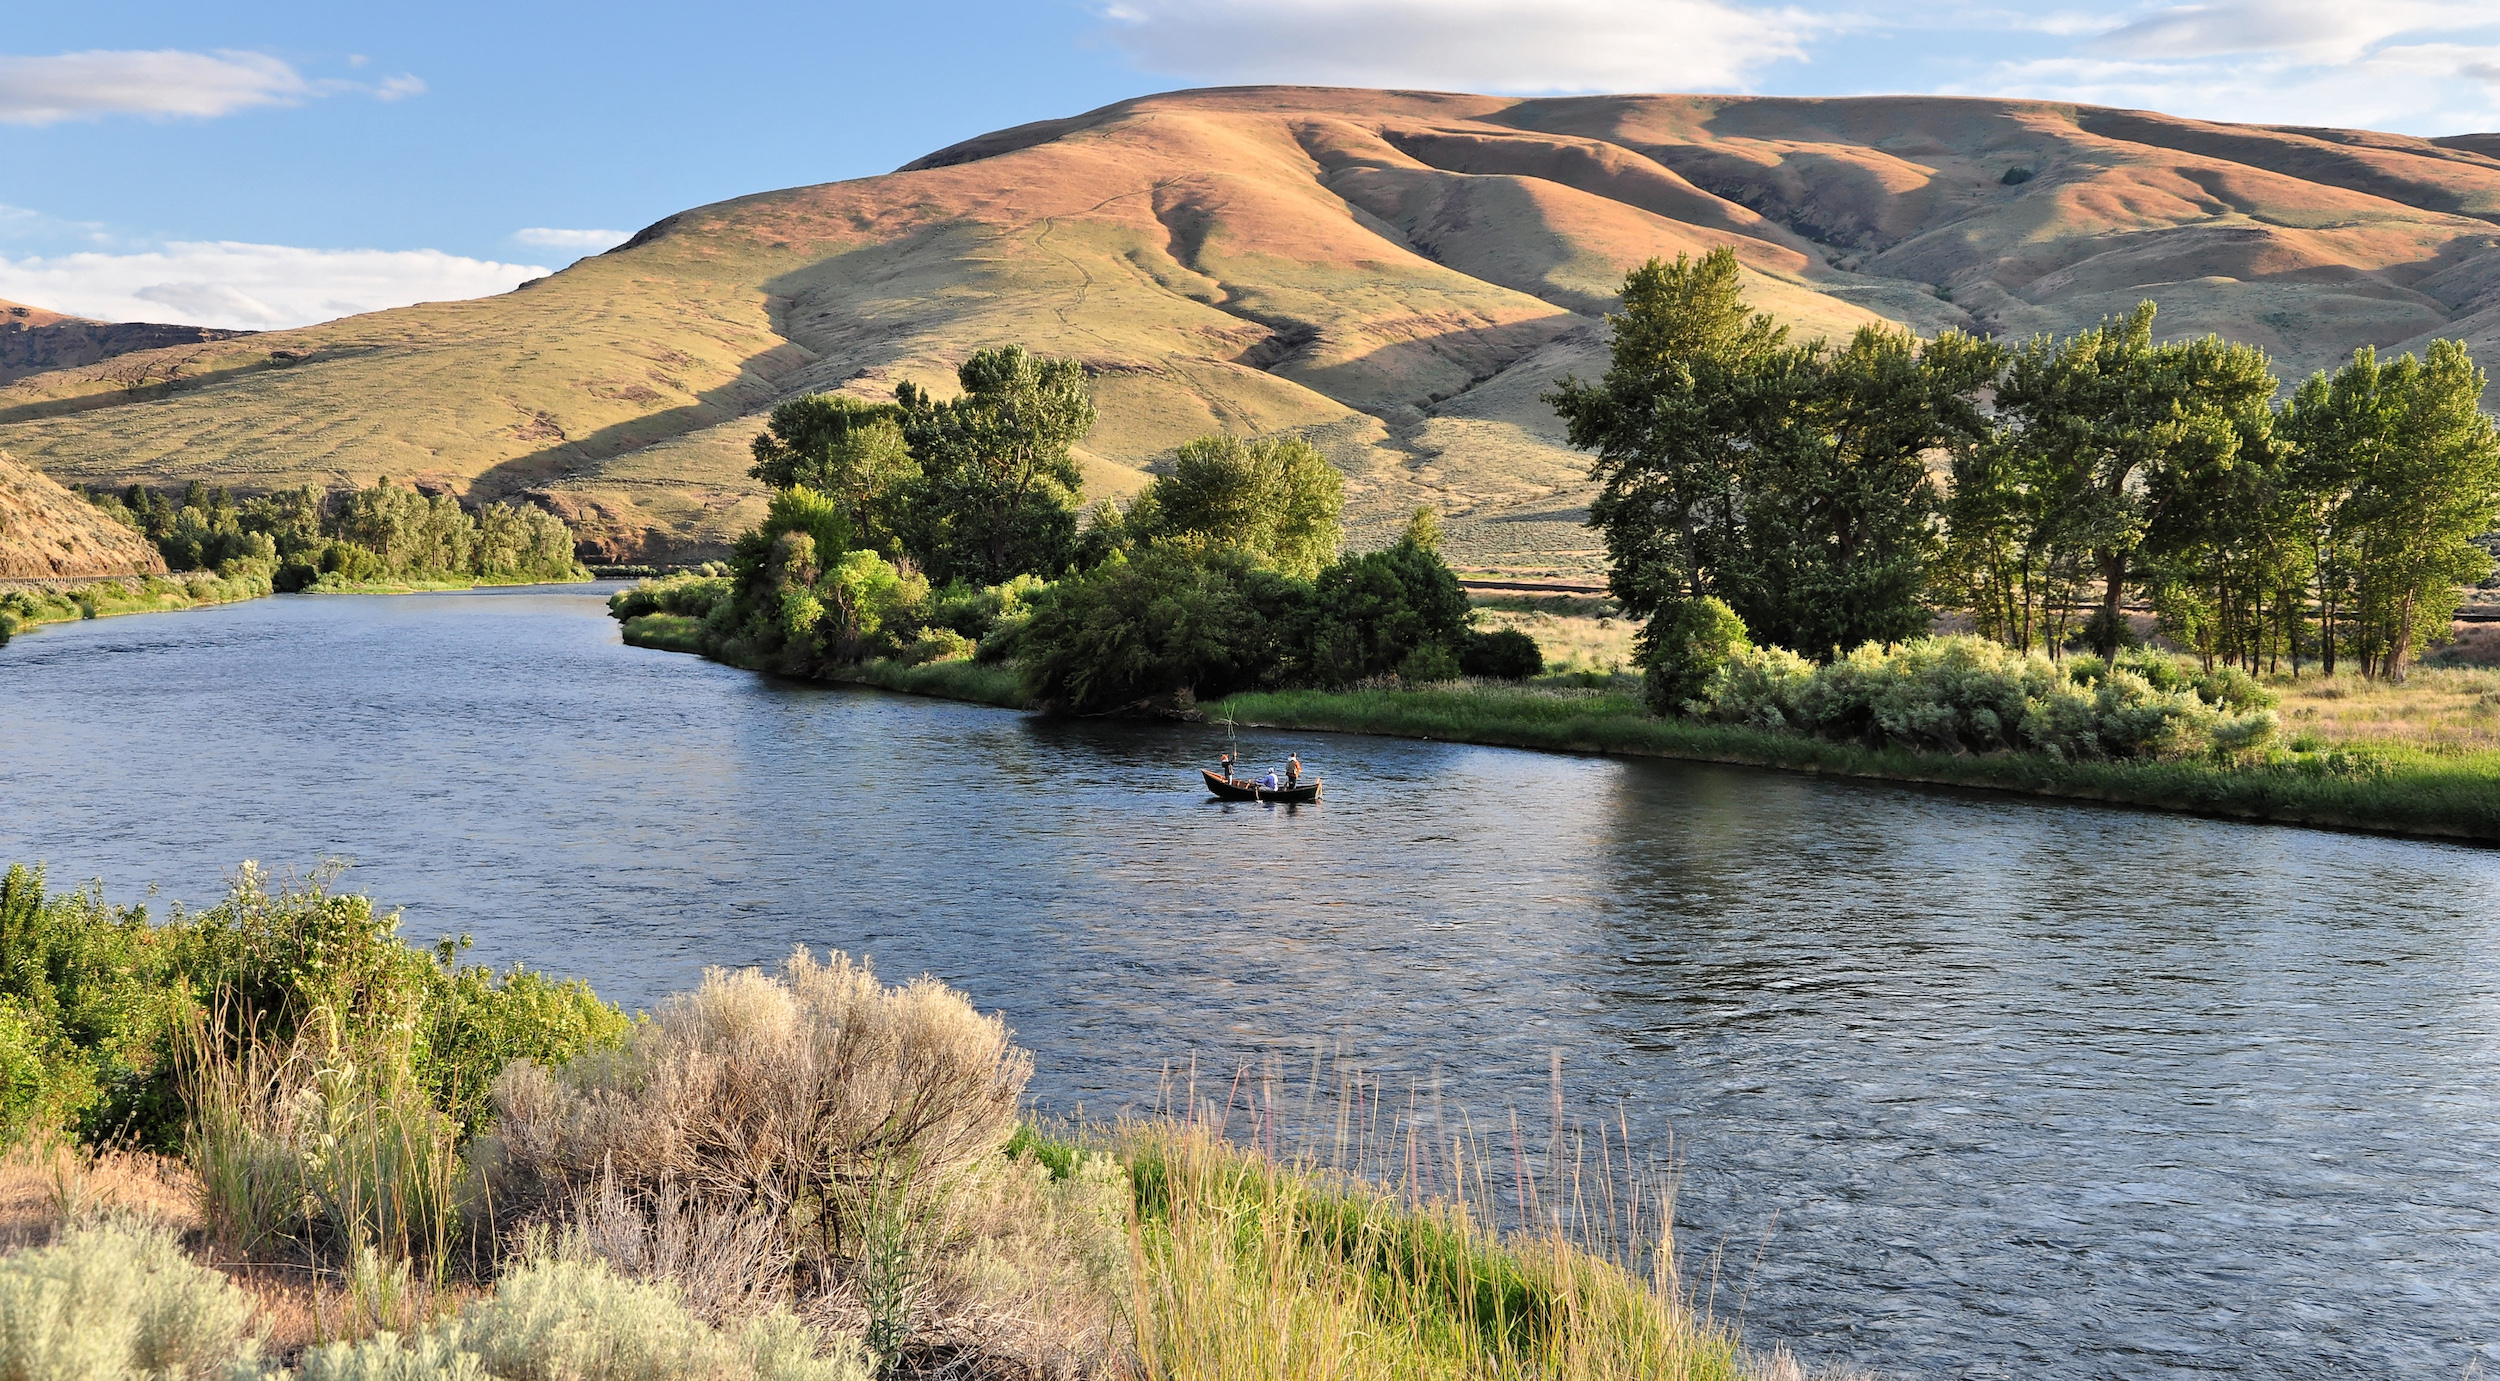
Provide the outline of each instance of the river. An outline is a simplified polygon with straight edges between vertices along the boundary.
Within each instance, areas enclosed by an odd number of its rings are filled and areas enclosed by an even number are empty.
[[[973,706],[780,681],[621,643],[596,594],[578,588],[399,597],[302,597],[44,628],[0,650],[0,858],[46,861],[56,887],[100,877],[112,898],[209,903],[234,863],[354,859],[348,883],[404,910],[412,938],[468,932],[481,958],[583,976],[627,1006],[653,1004],[712,966],[774,962],[796,942],[869,954],[889,977],[933,972],[1004,1013],[1036,1056],[1036,1098],[1099,1113],[1153,1101],[1167,1064],[1309,1063],[1315,1046],[1352,1053],[1394,1089],[1434,1082],[1480,1117],[1543,1107],[1554,1050],[1575,1113],[1625,1112],[1637,1144],[1674,1147],[1683,1165],[1678,1234],[1690,1261],[1716,1264],[1713,1308],[1810,1359],[1936,1377],[2461,1376],[2500,1350],[2500,852],[1745,770],[1354,737],[1243,735],[1253,763],[1296,750],[1328,786],[1323,806],[1293,810],[1207,803],[1193,777],[1221,740],[1205,727],[1058,722]]]

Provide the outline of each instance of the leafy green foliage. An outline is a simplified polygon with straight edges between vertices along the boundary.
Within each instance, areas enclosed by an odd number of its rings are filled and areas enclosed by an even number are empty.
[[[1054,574],[1066,568],[1074,551],[1082,478],[1071,448],[1092,428],[1096,414],[1082,369],[1075,359],[1036,357],[1018,345],[976,352],[958,369],[961,396],[941,403],[908,382],[897,387],[902,433],[922,472],[910,489],[902,547],[939,582],[999,583],[1021,574]]]
[[[1176,697],[1212,697],[1289,678],[1299,665],[1312,598],[1310,586],[1256,563],[1238,550],[1158,546],[1050,585],[1034,598],[1031,616],[1018,635],[1017,648],[1027,693],[1034,699],[1083,714]]]
[[[755,460],[749,474],[777,490],[804,488],[832,497],[848,519],[850,533],[858,545],[882,551],[898,547],[902,510],[921,472],[902,431],[903,409],[895,404],[870,403],[843,395],[811,394],[776,405],[765,430],[751,444]]]
[[[1289,437],[1244,441],[1226,436],[1207,436],[1184,444],[1177,452],[1171,472],[1150,482],[1124,520],[1128,539],[1140,543],[1169,538],[1191,538],[1240,549],[1259,562],[1298,579],[1311,580],[1335,557],[1341,539],[1342,479],[1309,442]]]
[[[1651,262],[1628,276],[1608,374],[1595,386],[1568,379],[1548,398],[1567,422],[1572,444],[1597,452],[1593,470],[1602,487],[1590,520],[1605,532],[1618,599],[1638,616],[1702,595],[1721,598],[1766,640],[1825,653],[1870,639],[1895,640],[1924,630],[1929,618],[1919,602],[1936,536],[1936,495],[1925,471],[1926,453],[1986,433],[1977,397],[1997,377],[2002,351],[1953,331],[1923,345],[1903,333],[1863,327],[1845,347],[1787,345],[1784,329],[1745,307],[1734,252],[1720,248],[1699,261]]]
[[[1499,629],[1491,631],[1471,631],[1467,635],[1459,657],[1460,670],[1466,676],[1485,679],[1522,680],[1542,674],[1545,668],[1543,655],[1533,636],[1517,629]]]
[[[2041,655],[2018,653],[1982,637],[1919,638],[1889,649],[1871,643],[1820,667],[1778,648],[1740,648],[1731,653],[1687,707],[1698,719],[1927,752],[1965,753],[2025,749],[2063,760],[2179,757],[2211,751],[2238,753],[2264,745],[2277,724],[2272,709],[2251,706],[2242,714],[2219,709],[2198,692],[2197,678],[2171,659],[2154,653],[2113,664],[2082,658],[2062,668]],[[2218,683],[2212,691],[2219,702],[2242,688]]]
[[[1644,676],[1643,697],[1655,713],[1680,714],[1687,703],[1704,694],[1721,667],[1734,655],[1752,646],[1745,622],[1721,600],[1708,596],[1681,601],[1654,617],[1643,632],[1640,647]]]
[[[389,580],[568,580],[581,578],[571,531],[556,516],[535,507],[488,503],[473,514],[448,495],[425,495],[382,478],[369,487],[334,496],[310,486],[250,499],[237,507],[225,489],[193,483],[178,507],[146,486],[132,485],[122,496],[91,492],[94,505],[152,539],[173,571],[214,570],[229,577],[238,561],[280,592],[296,592],[326,580],[335,585]]]
[[[185,1114],[173,1055],[193,1021],[218,1043],[289,1041],[317,1016],[347,1032],[393,1030],[412,1034],[414,1068],[428,1097],[467,1130],[476,1129],[495,1075],[511,1057],[561,1059],[620,1039],[625,1019],[578,982],[556,983],[524,969],[498,976],[458,961],[461,941],[418,950],[399,940],[397,913],[377,913],[368,898],[331,892],[327,872],[279,886],[247,863],[217,907],[152,924],[143,909],[107,906],[93,891],[48,896],[41,871],[14,864],[0,883],[0,1092],[12,1136],[44,1124],[65,1126],[90,1139],[125,1137],[161,1149],[179,1142]]]
[[[1454,649],[1462,645],[1473,613],[1465,592],[1445,563],[1430,549],[1410,540],[1386,549],[1340,560],[1322,572],[1314,588],[1309,674],[1324,681],[1343,683],[1397,671],[1422,647],[1433,646],[1455,675]],[[1439,671],[1438,665],[1417,670]]]

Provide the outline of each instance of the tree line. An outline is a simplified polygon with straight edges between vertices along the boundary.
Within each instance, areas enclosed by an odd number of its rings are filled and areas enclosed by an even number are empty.
[[[572,580],[582,578],[571,530],[556,516],[534,506],[488,503],[471,512],[448,494],[428,495],[384,477],[363,488],[332,492],[310,485],[237,501],[225,487],[191,481],[178,504],[146,485],[133,484],[120,494],[90,490],[89,502],[151,540],[173,571],[257,572],[282,593],[303,590],[323,581],[343,585],[398,579]]]
[[[959,396],[942,402],[907,382],[890,403],[816,394],[779,404],[753,445],[752,474],[775,490],[764,521],[737,541],[725,572],[654,583],[615,601],[620,618],[659,612],[700,621],[699,646],[727,660],[804,674],[878,658],[1014,662],[1034,699],[1083,713],[1146,705],[1170,709],[1252,687],[1344,683],[1392,674],[1412,680],[1534,675],[1544,668],[1534,640],[1515,632],[1477,632],[1465,592],[1437,551],[1437,526],[1425,513],[1386,551],[1341,556],[1343,495],[1339,473],[1302,439],[1206,436],[1187,443],[1127,507],[1107,500],[1086,511],[1074,449],[1096,417],[1080,365],[1011,346],[974,353],[959,369]]]
[[[2062,340],[2043,335],[2013,347],[1951,331],[1925,342],[1902,330],[1863,326],[1846,344],[1789,342],[1787,330],[1744,303],[1735,253],[1723,247],[1698,260],[1652,261],[1628,275],[1606,375],[1595,383],[1566,378],[1549,397],[1601,486],[1590,514],[1612,558],[1612,588],[1629,614],[1651,617],[1648,652],[1691,601],[1720,600],[1755,640],[1827,661],[1864,643],[1891,644],[1927,631],[1935,605],[1967,611],[1979,633],[2019,652],[2086,647],[2108,661],[2134,637],[2123,613],[2131,595],[2152,606],[2162,633],[2214,666],[2299,672],[2304,662],[2398,680],[2421,647],[2445,638],[2465,587],[2493,570],[2479,539],[2500,519],[2500,434],[2478,405],[2486,378],[2458,341],[2384,363],[2369,349],[2284,396],[2263,351],[2216,337],[2158,342],[2153,303]]]

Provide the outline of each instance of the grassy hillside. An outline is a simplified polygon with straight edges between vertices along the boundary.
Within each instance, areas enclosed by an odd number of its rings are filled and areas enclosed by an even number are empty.
[[[14,580],[161,574],[168,570],[161,555],[144,537],[108,517],[43,474],[0,452],[0,578]]]
[[[2360,344],[2411,345],[2447,333],[2500,352],[2500,167],[2485,144],[2342,131],[2222,125],[2056,103],[1930,98],[1599,97],[1537,100],[1305,88],[1236,88],[1150,97],[969,141],[882,177],[761,194],[671,216],[624,246],[497,299],[414,307],[180,350],[183,378],[117,382],[66,369],[0,388],[0,444],[67,480],[214,480],[246,489],[403,476],[486,498],[529,495],[558,509],[613,559],[708,553],[757,515],[762,495],[744,476],[745,445],[772,400],[812,388],[882,395],[904,377],[951,389],[951,368],[974,348],[1013,341],[1085,359],[1103,412],[1087,454],[1093,492],[1124,492],[1179,441],[1204,432],[1304,431],[1346,469],[1355,540],[1382,539],[1417,501],[1446,510],[1453,554],[1486,566],[1594,566],[1582,467],[1537,396],[1558,374],[1599,368],[1603,312],[1625,267],[1653,255],[1735,245],[1754,301],[1808,333],[1840,333],[1870,319],[2018,334],[2071,330],[2151,296],[2166,334],[2218,330],[2268,347],[2290,371],[2324,366]]]

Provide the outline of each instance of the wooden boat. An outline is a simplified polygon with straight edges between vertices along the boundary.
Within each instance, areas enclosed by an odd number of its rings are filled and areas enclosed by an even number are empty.
[[[1266,789],[1254,783],[1227,779],[1210,770],[1201,769],[1207,788],[1214,797],[1225,800],[1294,804],[1315,803],[1320,797],[1322,783],[1315,778],[1290,788]]]

